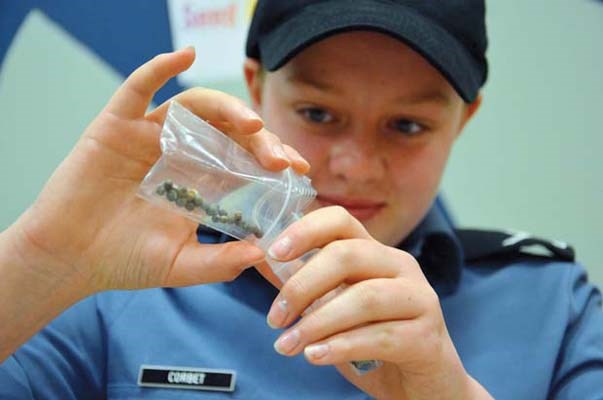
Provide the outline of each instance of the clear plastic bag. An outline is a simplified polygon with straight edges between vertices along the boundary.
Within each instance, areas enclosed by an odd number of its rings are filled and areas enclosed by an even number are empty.
[[[289,168],[283,171],[271,172],[262,168],[252,155],[235,142],[176,102],[171,103],[161,136],[162,156],[142,182],[139,194],[147,200],[181,214],[202,224],[239,239],[248,240],[265,249],[278,235],[314,198],[316,193],[307,177],[298,175]]]
[[[152,203],[180,214],[199,223],[238,239],[249,241],[266,251],[277,237],[292,223],[300,218],[305,207],[311,203],[316,195],[309,178],[297,174],[290,168],[277,172],[267,171],[256,161],[255,157],[227,136],[173,100],[170,105],[160,138],[162,155],[140,185],[139,195]],[[308,261],[318,250],[313,250],[295,260],[288,262],[278,262],[268,257],[266,261],[283,283]],[[359,361],[351,363],[358,373],[368,372],[379,365],[377,361]],[[306,312],[322,303],[319,298]]]

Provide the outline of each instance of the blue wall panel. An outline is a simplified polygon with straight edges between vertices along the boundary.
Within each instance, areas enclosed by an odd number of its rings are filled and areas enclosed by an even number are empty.
[[[121,76],[126,76],[142,63],[157,54],[172,50],[172,44],[166,2],[158,0],[105,0],[101,1],[45,0],[0,0],[0,65],[4,58],[15,34],[27,13],[34,8],[38,8],[115,69]],[[157,95],[155,101],[160,103],[183,89],[176,81],[172,79]]]

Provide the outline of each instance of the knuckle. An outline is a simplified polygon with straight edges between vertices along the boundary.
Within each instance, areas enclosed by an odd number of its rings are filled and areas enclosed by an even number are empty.
[[[333,221],[334,225],[343,231],[350,232],[354,233],[354,236],[359,237],[365,238],[370,238],[370,236],[360,221],[359,221],[352,215],[349,212],[345,207],[339,205],[329,206],[329,212],[333,214],[329,217],[331,217]]]
[[[376,283],[370,281],[366,281],[363,285],[359,286],[357,290],[358,291],[359,307],[369,313],[372,313],[379,309],[382,304],[383,288],[379,287]]]
[[[350,245],[345,241],[341,240],[337,240],[328,244],[324,249],[329,254],[337,259],[341,262],[346,263],[352,259],[353,255],[353,250]]]
[[[208,265],[219,265],[224,258],[232,259],[232,257],[228,257],[228,255],[234,253],[237,247],[237,242],[230,242],[224,244],[220,251],[214,254],[206,260]],[[223,277],[224,281],[232,281],[238,277],[243,271],[247,266],[243,264],[234,260],[232,260],[230,265],[226,268],[223,268],[224,273]]]
[[[232,282],[240,275],[241,271],[239,268],[238,268],[235,267],[228,270],[226,275],[223,277],[223,281],[226,282]]]
[[[285,144],[283,144],[283,146],[285,149],[285,150],[297,155],[299,155],[299,152],[289,145]]]
[[[331,347],[333,352],[336,353],[338,359],[343,360],[351,360],[353,352],[356,350],[351,340],[345,335],[338,335],[330,341]]]
[[[303,317],[302,321],[299,326],[300,334],[305,337],[308,336],[313,336],[311,332],[317,332],[323,324],[324,319],[319,311],[315,311]]]
[[[386,353],[390,353],[396,349],[395,343],[397,343],[400,339],[400,334],[399,330],[396,325],[390,324],[377,334],[375,338],[375,342],[378,348],[380,348],[382,352]]]
[[[336,206],[332,206],[334,214],[337,219],[337,222],[341,225],[345,225],[349,224],[352,220],[353,218],[350,214],[344,207],[339,205],[334,205]]]
[[[420,266],[418,262],[413,255],[405,251],[399,250],[398,249],[398,253],[400,258],[404,265],[415,270],[420,270]]]
[[[181,93],[180,96],[184,97],[185,98],[201,98],[207,95],[208,95],[209,89],[204,88],[200,87],[196,87],[194,88],[190,88]]]
[[[214,89],[202,87],[198,87],[190,89],[192,91],[196,94],[200,96],[215,97],[219,97],[222,93]]]
[[[208,104],[213,103],[220,114],[225,110],[225,106],[226,102],[224,93],[217,90],[203,87],[196,87],[187,90],[182,94],[192,101],[207,102]]]
[[[269,149],[271,147],[276,143],[277,143],[277,139],[275,139],[274,135],[265,129],[261,129],[253,134],[247,136],[247,139],[250,146],[256,151]]]
[[[167,55],[167,53],[159,53],[161,54],[157,54],[153,57],[152,58],[148,64],[154,64],[161,63],[163,59],[165,59]]]
[[[276,145],[281,143],[279,138],[275,134],[271,132],[266,129],[261,129],[261,130],[254,134],[254,139],[255,137],[258,142],[257,143],[258,145],[263,143],[267,144],[271,146]]]
[[[430,358],[437,354],[440,354],[443,350],[443,345],[442,336],[438,327],[428,321],[423,321],[418,323],[417,332],[417,350],[422,354],[427,354]]]
[[[282,289],[283,297],[287,299],[287,301],[293,304],[297,303],[308,291],[307,287],[303,283],[300,279],[296,278],[296,276],[292,276],[285,284]]]
[[[238,269],[234,266],[228,268],[224,268],[221,273],[219,279],[219,281],[224,282],[233,282],[238,276]]]
[[[159,80],[160,76],[159,72],[161,71],[161,66],[164,62],[169,56],[169,54],[163,53],[162,54],[156,55],[151,61],[148,65],[147,72],[152,79],[155,80]]]
[[[440,300],[436,292],[435,291],[431,286],[427,286],[425,289],[425,293],[423,295],[424,301],[423,299],[426,309],[427,310],[438,310],[438,312],[441,308]]]

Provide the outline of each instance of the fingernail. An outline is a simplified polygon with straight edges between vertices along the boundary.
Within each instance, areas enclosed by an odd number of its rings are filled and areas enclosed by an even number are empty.
[[[277,144],[272,147],[273,153],[273,155],[278,158],[283,159],[288,161],[289,160],[284,150],[280,144]]]
[[[181,48],[180,51],[189,50],[195,51],[195,47],[192,45],[188,45],[188,46]]]
[[[268,324],[271,328],[276,329],[282,326],[285,322],[287,318],[289,311],[288,303],[285,299],[281,299],[273,304],[268,314],[267,319]]]
[[[282,259],[288,255],[292,247],[292,243],[291,239],[287,236],[286,236],[273,243],[268,252],[270,257],[276,260]]]
[[[306,357],[312,359],[317,360],[322,358],[326,356],[329,352],[330,348],[328,344],[319,344],[317,345],[312,345],[308,346],[304,349],[304,353]]]
[[[277,352],[283,355],[285,355],[293,351],[297,347],[300,342],[300,335],[299,330],[295,329],[287,333],[282,336],[275,342],[274,347]]]

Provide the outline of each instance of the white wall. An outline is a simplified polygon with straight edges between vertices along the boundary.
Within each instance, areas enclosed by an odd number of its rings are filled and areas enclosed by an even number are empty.
[[[587,265],[593,279],[603,285],[603,242],[600,237],[603,224],[603,61],[603,3],[589,0],[549,0],[545,2],[533,0],[490,0],[488,4],[491,74],[484,92],[483,108],[464,133],[453,154],[443,185],[447,200],[459,222],[470,226],[511,228],[566,241],[576,246],[579,261]]]

